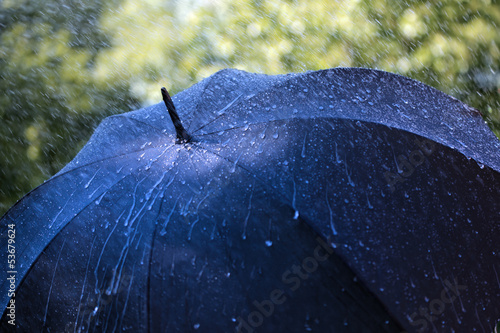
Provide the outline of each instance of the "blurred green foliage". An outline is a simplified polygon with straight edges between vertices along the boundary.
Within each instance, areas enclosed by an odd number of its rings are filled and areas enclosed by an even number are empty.
[[[4,0],[0,5],[0,112],[2,122],[0,128],[0,214],[4,213],[17,199],[55,173],[73,157],[89,138],[93,130],[104,117],[160,101],[159,88],[165,85],[175,93],[223,68],[230,67],[270,74],[305,71],[342,66],[370,67],[398,73],[421,81],[456,97],[481,111],[491,128],[500,137],[500,3],[495,0],[468,0],[416,1],[380,0],[322,1],[206,0],[176,1],[144,0]]]

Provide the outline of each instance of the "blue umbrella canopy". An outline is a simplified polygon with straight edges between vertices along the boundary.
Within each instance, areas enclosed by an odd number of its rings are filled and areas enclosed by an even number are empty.
[[[322,71],[272,76],[225,69],[171,98],[164,92],[165,103],[105,119],[79,154],[63,170],[19,201],[0,221],[2,234],[15,229],[15,264],[2,274],[3,327],[50,332],[64,327],[66,331],[225,331],[256,332],[279,331],[357,332],[492,331],[500,315],[500,263],[497,244],[500,237],[500,144],[476,110],[426,85],[398,75],[368,69],[339,68]],[[172,118],[166,107],[176,110],[180,119]],[[1,253],[3,263],[8,263],[8,252]]]

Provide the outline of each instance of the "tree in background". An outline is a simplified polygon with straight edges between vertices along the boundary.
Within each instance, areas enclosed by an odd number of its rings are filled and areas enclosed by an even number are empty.
[[[0,88],[5,93],[0,96],[0,148],[3,158],[0,165],[0,214],[25,193],[55,173],[77,153],[89,138],[93,130],[104,117],[160,101],[159,88],[165,85],[175,93],[223,68],[233,67],[249,71],[274,74],[347,66],[370,67],[398,73],[421,81],[456,97],[480,110],[491,128],[500,136],[500,36],[500,4],[493,0],[394,1],[390,0],[313,1],[207,0],[182,1],[136,0],[66,1],[62,0],[4,0],[0,5]]]

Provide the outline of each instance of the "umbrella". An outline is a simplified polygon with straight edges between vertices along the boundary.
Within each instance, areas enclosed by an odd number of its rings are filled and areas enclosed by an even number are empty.
[[[492,331],[500,315],[500,263],[497,244],[500,237],[500,144],[475,110],[457,100],[419,82],[382,71],[353,68],[339,68],[321,71],[272,76],[225,69],[171,98],[163,89],[164,103],[105,119],[79,154],[63,170],[19,201],[1,220],[2,234],[15,235],[15,261],[2,279],[3,329],[10,329],[14,324],[26,331],[70,331],[259,332],[276,331],[359,332]],[[2,252],[2,262],[8,263],[7,252]]]

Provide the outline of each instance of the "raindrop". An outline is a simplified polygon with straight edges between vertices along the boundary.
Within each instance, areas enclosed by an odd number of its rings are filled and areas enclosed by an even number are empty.
[[[242,235],[242,239],[245,240],[246,238],[246,231],[249,218],[251,213],[252,207],[253,187],[250,195],[248,209],[248,213],[245,219],[244,223],[244,227]]]
[[[304,138],[303,146],[302,148],[301,157],[304,158],[306,157],[306,147],[307,133]]]
[[[261,144],[263,143],[259,144],[259,146],[256,152],[257,154],[261,154],[263,151],[263,144]]]
[[[292,178],[293,184],[293,190],[292,203],[292,207],[295,211],[294,217],[295,221],[298,217],[299,215],[297,208],[296,210],[296,184],[294,180]]]
[[[333,217],[333,211],[330,205],[329,199],[328,196],[328,188],[325,193],[325,195],[327,206],[329,211],[330,223],[330,228],[332,231],[333,235],[337,235],[337,232],[335,226],[334,228]]]
[[[162,182],[165,176],[168,171],[165,171],[162,175],[160,179],[156,182],[152,188],[148,190],[148,191],[145,195],[146,200],[149,200],[152,194],[152,193],[157,186]]]
[[[201,324],[197,323],[193,325],[194,329],[197,329],[195,330],[199,329],[200,325]]]
[[[193,222],[189,231],[188,234],[187,240],[190,241],[191,241],[192,232],[194,228],[194,226],[198,223],[199,219],[198,216],[194,222]]]
[[[265,243],[267,247],[271,247],[273,243],[271,240],[266,240]]]
[[[260,135],[259,135],[261,139],[264,139],[266,136],[266,132],[267,128],[263,130]]]
[[[341,162],[342,164],[342,160],[340,160],[340,156],[339,156],[337,147],[337,143],[335,141],[335,148],[336,162],[340,164]]]
[[[278,129],[275,130],[277,131],[273,134],[273,138],[276,139],[279,137]]]
[[[428,111],[426,109],[422,109],[423,114],[425,119],[429,118]]]
[[[308,89],[306,88],[302,90],[306,93],[308,92]]]
[[[242,151],[236,160],[229,171],[230,173],[234,173],[236,169],[237,164],[239,160],[243,153]]]
[[[93,180],[96,176],[99,171],[100,171],[100,168],[99,168],[92,177],[87,183],[87,184],[83,187],[88,188]]]
[[[355,184],[352,180],[350,176],[351,176],[352,171],[350,172],[349,172],[347,167],[347,163],[345,163],[345,171],[348,179],[348,183],[353,187],[355,186]]]
[[[106,192],[104,192],[95,202],[96,205],[99,205],[104,196],[105,196]]]
[[[367,202],[368,206],[369,209],[373,209],[373,207],[370,202],[369,200],[368,193],[366,193]]]

